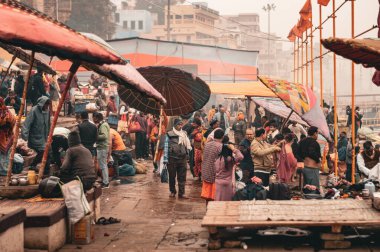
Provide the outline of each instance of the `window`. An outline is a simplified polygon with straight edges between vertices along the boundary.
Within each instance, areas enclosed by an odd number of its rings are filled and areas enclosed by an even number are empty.
[[[124,29],[128,29],[128,21],[123,21],[123,27]]]
[[[191,36],[187,36],[186,39],[187,42],[191,42]]]
[[[139,20],[141,21],[138,21],[138,28],[139,30],[143,30],[143,21]]]
[[[134,30],[136,29],[136,22],[135,21],[131,21],[131,29]]]
[[[178,19],[182,19],[182,16],[180,15],[175,15],[175,18]]]
[[[120,13],[115,13],[115,22],[118,23],[120,22]]]
[[[193,19],[193,15],[184,15],[184,19]]]

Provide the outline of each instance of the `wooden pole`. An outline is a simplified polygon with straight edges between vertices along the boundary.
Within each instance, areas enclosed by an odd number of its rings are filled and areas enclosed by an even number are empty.
[[[314,90],[314,54],[313,49],[314,51],[313,46],[313,29],[311,26],[310,31],[311,31],[310,35],[311,47],[310,45],[311,51],[311,63],[310,61],[311,65],[311,90]]]
[[[322,109],[323,107],[323,66],[322,49],[322,43],[320,42],[319,44],[320,48],[319,49],[320,55],[319,59],[320,67],[320,101]],[[322,7],[323,6],[319,5],[319,32],[320,40],[321,42],[322,38]]]
[[[288,116],[283,123],[280,128],[280,132],[282,132],[282,130],[286,124],[289,120],[294,111],[292,110],[289,114]]]
[[[296,43],[294,39],[293,48],[293,83],[295,83],[296,79]]]
[[[299,57],[300,56],[299,49],[299,45],[300,47],[299,43],[299,39],[297,36],[297,84],[299,84],[299,60],[300,62]]]
[[[303,40],[303,35],[302,33],[301,40],[301,83],[304,84],[304,62],[303,64],[304,60],[304,56],[303,43],[304,43]]]
[[[305,55],[306,57],[305,62],[306,66],[305,70],[306,68],[306,87],[309,87],[308,70],[308,31],[306,28],[306,37],[305,41],[306,51]]]
[[[21,101],[21,105],[19,111],[18,116],[14,130],[13,142],[12,144],[10,156],[8,166],[6,181],[5,186],[8,186],[9,184],[12,172],[12,169],[14,161],[14,157],[15,153],[20,130],[21,120],[26,102],[26,98],[29,81],[31,73],[34,63],[35,52],[33,51],[32,51],[30,63],[23,90],[23,93]]]
[[[334,166],[335,176],[339,175],[338,174],[338,156],[337,152],[338,132],[338,127],[337,122],[338,124],[337,117],[337,90],[336,61],[336,55],[334,52],[333,57],[333,75],[334,83],[333,81],[334,87],[334,154],[335,152]],[[332,15],[333,23],[333,38],[337,37],[336,36],[336,25],[335,4],[335,0],[333,0],[332,4],[333,12],[333,17]]]
[[[356,138],[355,129],[356,125],[355,114],[355,65],[353,61],[351,66],[352,90],[352,104],[351,119],[352,123],[351,127],[352,135],[352,167],[351,172],[352,172],[351,176],[351,180],[354,185],[355,183],[355,172],[356,167],[355,162],[356,164],[355,158],[356,160],[355,153],[355,142]],[[351,1],[351,33],[353,39],[355,36],[355,27],[354,23],[355,19],[355,8],[354,1]]]
[[[11,67],[13,63],[16,58],[16,54],[15,56],[14,54],[9,65],[5,73],[5,74],[2,79],[0,87],[1,85],[2,87],[3,82],[4,84],[5,79],[9,73]]]
[[[38,180],[41,181],[42,177],[43,177],[44,171],[48,156],[50,147],[51,145],[53,133],[55,127],[66,96],[70,88],[71,82],[76,72],[80,65],[80,62],[76,61],[72,64],[65,88],[62,93],[57,108],[57,110],[54,115],[49,132],[48,138],[46,144],[42,160],[40,167],[39,172]]]

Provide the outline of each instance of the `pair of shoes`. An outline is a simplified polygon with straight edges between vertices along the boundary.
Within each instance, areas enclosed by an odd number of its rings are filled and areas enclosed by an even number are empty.
[[[184,195],[179,195],[178,198],[181,199],[185,199],[183,200],[189,199],[190,199],[190,198]]]
[[[169,196],[169,197],[174,198],[175,198],[176,193],[175,195],[175,193],[171,193]]]
[[[109,183],[107,184],[102,183],[102,186],[101,184],[102,189],[106,189],[109,188]]]

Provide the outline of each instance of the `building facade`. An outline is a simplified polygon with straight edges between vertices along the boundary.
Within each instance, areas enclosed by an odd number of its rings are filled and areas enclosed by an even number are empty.
[[[24,3],[58,20],[63,23],[67,21],[70,17],[72,8],[72,0],[22,0],[20,1]]]

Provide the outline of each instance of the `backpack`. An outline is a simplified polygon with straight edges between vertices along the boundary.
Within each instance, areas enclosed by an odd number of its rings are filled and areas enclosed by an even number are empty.
[[[283,183],[271,183],[269,186],[269,191],[268,198],[272,200],[290,200],[291,196],[290,195],[290,190],[287,184]]]
[[[60,180],[59,178],[54,176],[50,176],[50,177],[43,179],[40,183],[38,189],[39,192],[43,198],[61,198],[62,196],[62,194],[60,186]]]
[[[345,161],[346,159],[346,152],[347,148],[345,147],[341,147],[338,151],[338,157],[339,161]]]

